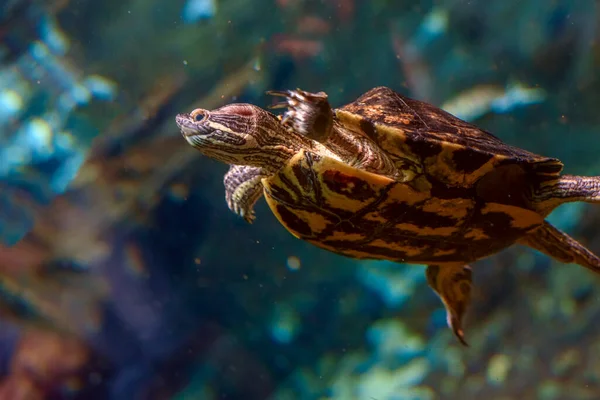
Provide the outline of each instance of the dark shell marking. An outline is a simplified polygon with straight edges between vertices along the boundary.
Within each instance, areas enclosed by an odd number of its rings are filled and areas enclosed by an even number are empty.
[[[452,262],[471,262],[507,247],[543,223],[543,218],[535,212],[510,205],[486,202],[478,198],[474,188],[456,189],[450,198],[434,197],[431,192],[416,191],[409,183],[402,183],[364,171],[354,169],[339,161],[303,151],[292,159],[278,174],[264,181],[266,198],[280,222],[296,236],[328,250],[355,258],[391,259],[396,261],[429,264]]]

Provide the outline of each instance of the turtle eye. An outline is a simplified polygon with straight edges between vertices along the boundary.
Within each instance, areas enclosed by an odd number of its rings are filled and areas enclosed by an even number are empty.
[[[206,117],[207,113],[205,110],[201,109],[194,109],[190,114],[194,121],[199,122],[203,120]]]

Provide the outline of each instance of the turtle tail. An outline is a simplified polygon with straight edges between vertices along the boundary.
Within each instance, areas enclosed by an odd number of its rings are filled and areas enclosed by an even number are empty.
[[[570,202],[579,202],[600,203],[600,176],[591,177],[583,176],[564,175],[554,179],[543,182],[533,193],[533,203],[537,211],[544,215],[548,215],[553,209],[562,204]]]

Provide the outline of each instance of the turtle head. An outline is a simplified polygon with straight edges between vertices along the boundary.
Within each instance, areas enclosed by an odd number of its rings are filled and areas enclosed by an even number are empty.
[[[202,109],[196,109],[191,112],[177,115],[176,122],[182,134],[188,143],[207,156],[229,164],[244,165],[266,168],[273,171],[278,169],[298,151],[302,148],[303,138],[299,138],[287,131],[276,116],[256,106],[248,104],[231,104],[211,111]]]

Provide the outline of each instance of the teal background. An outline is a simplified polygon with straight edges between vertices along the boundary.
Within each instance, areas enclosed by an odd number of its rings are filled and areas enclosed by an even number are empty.
[[[600,399],[599,279],[581,267],[560,264],[519,245],[474,264],[475,295],[465,326],[470,348],[461,347],[446,327],[442,304],[426,286],[422,267],[346,259],[297,240],[281,227],[262,200],[257,206],[257,221],[251,226],[228,211],[221,182],[228,167],[206,158],[186,144],[173,121],[176,114],[200,107],[210,109],[232,102],[248,102],[264,107],[272,103],[265,90],[300,89],[327,92],[334,107],[345,104],[379,84],[441,107],[484,128],[510,144],[566,162],[566,173],[600,175],[600,90],[599,11],[596,1],[370,0],[106,0],[6,0],[0,3],[0,239],[0,399],[380,399]],[[600,254],[600,207],[575,204],[561,207],[549,219]]]

